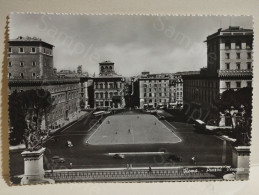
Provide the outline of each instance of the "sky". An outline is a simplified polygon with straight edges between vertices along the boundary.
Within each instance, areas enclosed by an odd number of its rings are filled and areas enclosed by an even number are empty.
[[[99,63],[108,60],[115,63],[115,71],[124,76],[131,76],[138,75],[143,71],[148,71],[151,73],[172,73],[182,71],[198,70],[207,65],[206,46],[205,40],[207,36],[214,33],[220,28],[226,29],[230,26],[239,26],[243,28],[253,29],[253,18],[249,16],[149,16],[103,15],[64,15],[50,14],[46,15],[42,14],[16,14],[14,13],[10,15],[9,26],[9,38],[13,39],[19,36],[24,36],[37,37],[55,46],[53,51],[54,59],[54,66],[59,70],[65,69],[76,70],[78,65],[83,65],[83,71],[87,71],[90,75],[99,73]]]

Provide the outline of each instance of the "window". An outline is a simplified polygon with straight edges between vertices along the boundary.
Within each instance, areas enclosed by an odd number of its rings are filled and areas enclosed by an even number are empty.
[[[8,66],[11,67],[12,66],[12,62],[8,62]]]
[[[144,97],[146,97],[146,93],[144,93]]]
[[[236,59],[240,59],[240,53],[236,53]]]
[[[230,63],[226,63],[226,70],[229,70],[230,68]]]
[[[247,59],[251,59],[251,52],[248,52],[247,55]]]
[[[22,73],[20,73],[20,77],[23,78],[24,78],[24,74]]]
[[[10,53],[12,53],[12,48],[10,46],[8,49],[9,54]]]
[[[238,70],[240,70],[240,63],[236,63],[237,69]]]
[[[149,93],[149,97],[152,97],[152,93]]]
[[[251,70],[252,66],[251,67],[251,62],[248,62],[247,65],[247,69],[250,70]]]
[[[20,62],[20,67],[24,67],[24,62]]]
[[[19,48],[19,53],[24,53],[24,48]]]
[[[32,63],[33,68],[34,67],[36,66],[36,62],[34,60]]]
[[[236,88],[240,88],[241,86],[241,82],[239,81],[237,82],[236,83]]]
[[[8,73],[8,78],[11,78],[12,74],[10,73]]]
[[[229,59],[230,58],[230,54],[229,53],[225,53],[225,59]]]
[[[36,75],[36,73],[32,73],[32,77],[35,77]]]
[[[247,87],[251,88],[252,86],[252,82],[251,81],[247,81]]]
[[[36,48],[31,48],[31,53],[36,53]]]
[[[43,49],[43,53],[46,53],[46,49],[44,47]]]
[[[242,42],[238,41],[236,43],[236,49],[241,49],[241,43]]]
[[[98,93],[94,94],[96,95],[96,99],[100,98],[99,97],[99,94]]]
[[[229,40],[227,41],[226,41],[225,45],[225,49],[231,49],[231,44]]]
[[[229,89],[230,89],[230,82],[226,82],[226,88]]]
[[[252,42],[247,42],[246,45],[246,49],[252,49]]]

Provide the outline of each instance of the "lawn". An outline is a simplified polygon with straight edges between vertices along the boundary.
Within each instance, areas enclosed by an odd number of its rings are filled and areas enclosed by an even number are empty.
[[[160,121],[156,117],[152,115],[148,115],[139,114],[141,115],[135,114],[137,115],[115,115],[107,117],[88,139],[88,144],[95,145],[103,145],[126,144],[136,144],[169,143],[176,143],[181,142],[181,139],[177,136]]]

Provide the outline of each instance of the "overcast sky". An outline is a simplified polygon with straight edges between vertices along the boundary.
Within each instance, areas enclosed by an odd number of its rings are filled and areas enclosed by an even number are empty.
[[[206,45],[204,41],[208,35],[214,33],[220,28],[228,28],[229,25],[252,29],[252,17],[245,16],[239,17],[190,16],[119,16],[73,15],[53,15],[19,14],[11,14],[9,26],[10,28],[9,35],[11,39],[23,36],[39,37],[44,41],[54,45],[54,65],[58,70],[65,69],[75,70],[78,65],[83,65],[83,70],[89,72],[89,74],[99,74],[98,63],[107,60],[115,62],[115,69],[117,73],[126,76],[138,75],[143,71],[149,71],[152,73],[172,73],[180,71],[195,70],[206,66]]]

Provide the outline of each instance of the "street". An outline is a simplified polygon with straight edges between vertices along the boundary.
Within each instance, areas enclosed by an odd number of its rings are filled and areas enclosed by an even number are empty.
[[[226,156],[226,161],[223,157],[223,141],[214,135],[199,134],[195,132],[191,124],[187,124],[183,122],[176,122],[172,120],[161,120],[161,122],[177,136],[181,139],[181,142],[173,143],[156,143],[136,144],[95,145],[87,144],[86,142],[99,126],[97,119],[93,119],[92,115],[81,120],[58,133],[45,142],[43,146],[47,149],[44,154],[44,170],[70,168],[77,169],[81,168],[124,167],[131,163],[133,167],[144,166],[176,166],[193,165],[191,161],[192,156],[196,158],[196,165],[206,166],[221,165],[231,165],[231,147],[227,143]],[[10,175],[19,175],[23,174],[23,160],[21,154],[21,150],[10,151]],[[167,161],[167,159],[170,154],[181,156],[182,160],[181,162],[173,161]],[[65,163],[53,163],[51,159],[54,156],[58,156],[65,159]],[[115,159],[110,153],[121,153],[125,154],[125,159]],[[124,111],[124,113],[120,113],[117,115],[128,114],[136,114],[135,111]],[[66,147],[67,140],[69,140],[73,143],[73,147]],[[163,111],[158,114],[163,115],[168,118],[168,113]]]

